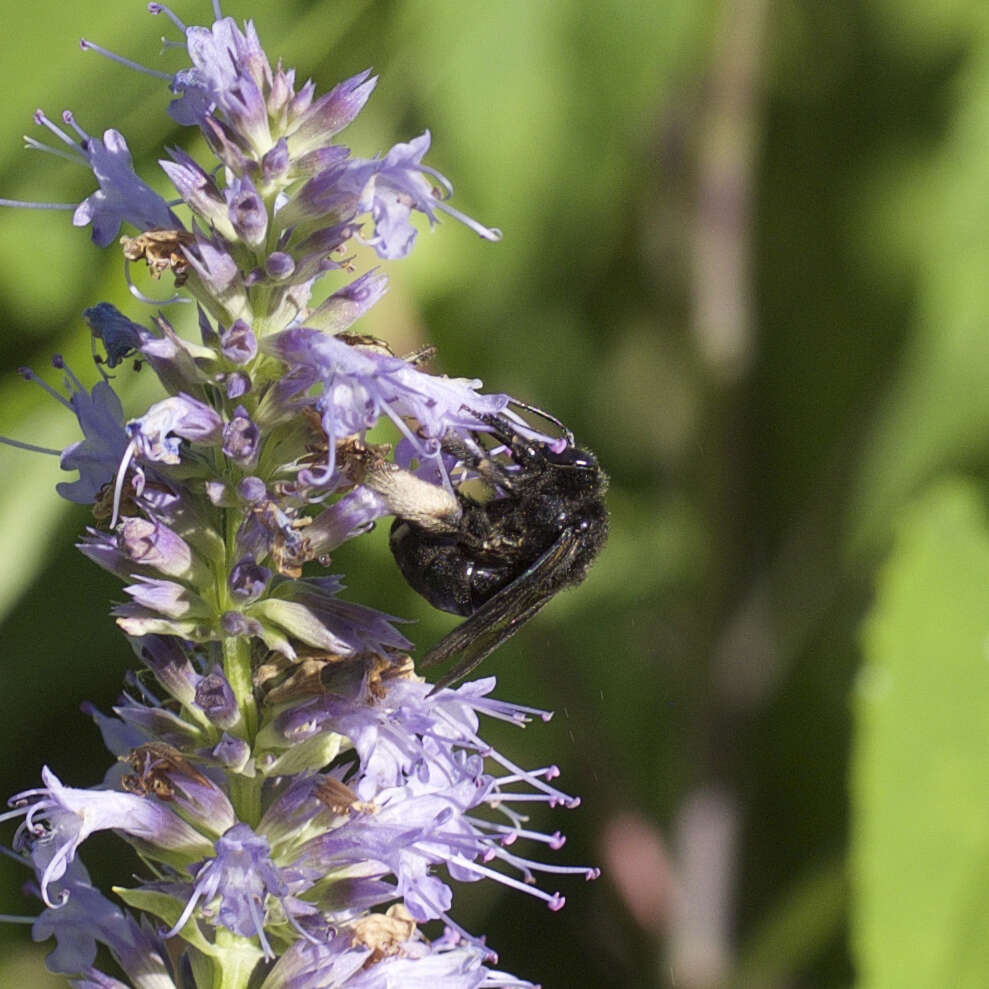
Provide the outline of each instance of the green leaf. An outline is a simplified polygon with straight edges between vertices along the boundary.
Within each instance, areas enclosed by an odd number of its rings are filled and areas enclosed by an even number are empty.
[[[856,695],[857,734],[852,767],[854,916],[853,939],[863,989],[985,986],[989,965],[989,773],[989,538],[985,510],[974,485],[956,480],[939,485],[911,507],[898,526],[894,549],[881,574],[876,603],[864,629],[865,664]]]
[[[169,894],[147,889],[130,889],[116,886],[112,891],[131,908],[145,912],[161,919],[168,927],[172,927],[178,921],[185,904]],[[204,936],[194,920],[188,920],[178,933],[186,941],[207,955],[215,955],[219,952]]]
[[[284,775],[292,775],[308,770],[319,770],[329,765],[340,752],[343,737],[333,732],[326,732],[289,747],[269,765],[265,765],[264,774],[268,779]],[[286,743],[277,737],[273,728],[270,724],[258,735],[258,746],[262,749],[267,739],[273,750]]]
[[[222,927],[218,929],[215,943],[211,943],[205,936],[194,919],[189,919],[177,934],[196,950],[189,955],[194,969],[196,985],[210,985],[218,989],[231,989],[245,985],[264,954],[253,940],[236,935]],[[169,926],[174,925],[180,917],[184,904],[169,895],[157,891],[117,887],[113,890],[128,906],[160,918]]]
[[[928,160],[904,168],[901,158],[886,162],[862,197],[863,242],[874,257],[898,256],[917,277],[917,323],[867,440],[853,498],[851,545],[858,550],[884,543],[891,512],[940,471],[984,462],[989,421],[989,334],[985,333],[989,311],[989,241],[984,234],[989,223],[989,198],[985,194],[985,176],[989,161],[989,34],[980,31],[952,90],[963,96],[954,99],[948,133]]]

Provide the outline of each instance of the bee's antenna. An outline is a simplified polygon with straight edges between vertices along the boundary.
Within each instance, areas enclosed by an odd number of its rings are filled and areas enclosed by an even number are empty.
[[[533,405],[518,399],[512,398],[508,404],[536,415],[554,424],[561,430],[570,446],[574,446],[574,437],[572,431],[559,419],[553,415]]]
[[[479,413],[475,412],[479,419],[491,426],[493,434],[507,446],[511,447],[515,439],[522,435],[531,439],[538,437],[535,441],[542,445],[544,439],[548,439],[519,415],[510,410],[499,414]],[[550,440],[549,447],[558,453],[567,446],[575,447],[573,432],[557,418],[535,407],[511,398],[510,404],[539,415],[557,426],[563,434],[564,445],[556,449],[562,440]]]

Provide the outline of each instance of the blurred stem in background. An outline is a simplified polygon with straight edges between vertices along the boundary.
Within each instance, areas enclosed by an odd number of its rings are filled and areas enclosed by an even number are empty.
[[[669,964],[683,985],[700,989],[722,985],[735,966],[734,922],[743,808],[735,743],[740,724],[760,713],[776,660],[771,617],[765,607],[752,607],[751,574],[745,571],[750,538],[743,516],[735,511],[751,468],[751,448],[741,430],[751,370],[758,345],[753,297],[752,263],[757,172],[763,121],[769,0],[725,0],[720,10],[697,128],[697,171],[691,271],[691,330],[710,382],[708,436],[701,496],[718,561],[709,574],[707,610],[712,617],[706,701],[697,718],[692,744],[699,755],[697,774],[678,811],[674,848],[679,867],[675,917],[670,929]]]

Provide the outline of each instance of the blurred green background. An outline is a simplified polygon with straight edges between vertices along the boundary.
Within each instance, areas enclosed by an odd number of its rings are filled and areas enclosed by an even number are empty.
[[[491,739],[527,765],[556,763],[583,806],[539,815],[539,826],[570,836],[555,861],[602,865],[598,883],[556,882],[570,902],[558,915],[518,893],[460,888],[455,916],[499,951],[502,967],[553,989],[564,987],[989,987],[989,534],[984,503],[989,457],[989,10],[983,0],[918,4],[902,0],[492,0],[283,0],[277,5],[228,0],[224,13],[255,18],[267,51],[327,87],[371,64],[382,76],[376,95],[344,139],[364,156],[432,128],[431,163],[457,184],[456,205],[506,235],[491,246],[450,221],[421,239],[409,261],[391,266],[392,290],[362,327],[404,351],[429,340],[439,347],[438,367],[544,406],[564,419],[611,473],[612,538],[584,586],[561,596],[485,665],[503,696],[558,712],[522,733],[490,727]],[[111,707],[132,656],[105,612],[120,588],[72,549],[87,516],[56,498],[57,462],[4,448],[0,450],[3,765],[0,794],[35,786],[42,763],[76,786],[97,783],[108,762],[80,701]],[[93,189],[88,172],[20,148],[36,105],[54,116],[69,106],[87,130],[122,129],[145,176],[166,144],[184,139],[171,125],[161,84],[77,49],[80,35],[154,66],[166,26],[133,1],[3,3],[0,194],[77,203]],[[124,292],[120,255],[98,251],[64,214],[0,210],[0,432],[59,447],[73,439],[73,420],[14,370],[24,363],[42,371],[56,350],[92,382],[82,308],[107,298],[138,320],[149,312]],[[450,626],[399,580],[381,529],[336,556],[351,598],[420,620],[412,636],[426,646]],[[0,927],[0,986],[48,987],[25,927]],[[30,913],[21,868],[0,862],[0,913]],[[94,840],[83,850],[96,875],[117,880],[112,843]],[[175,11],[190,23],[209,20],[208,3],[177,0]]]

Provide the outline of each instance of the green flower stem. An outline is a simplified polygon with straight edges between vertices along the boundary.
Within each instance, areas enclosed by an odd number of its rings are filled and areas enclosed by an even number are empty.
[[[257,710],[253,695],[250,640],[242,637],[228,637],[223,640],[224,672],[237,700],[243,718],[247,741],[252,744],[257,731],[258,721]],[[233,773],[230,778],[230,797],[239,819],[254,826],[260,818],[260,780]]]
[[[253,971],[256,967],[261,954],[257,947],[249,940],[235,935],[225,928],[217,926],[215,947],[219,950],[213,968],[212,989],[246,989]]]
[[[224,673],[236,698],[244,720],[246,739],[252,743],[258,727],[256,705],[254,700],[251,664],[251,653],[250,640],[245,637],[228,637],[223,640],[223,651]]]

